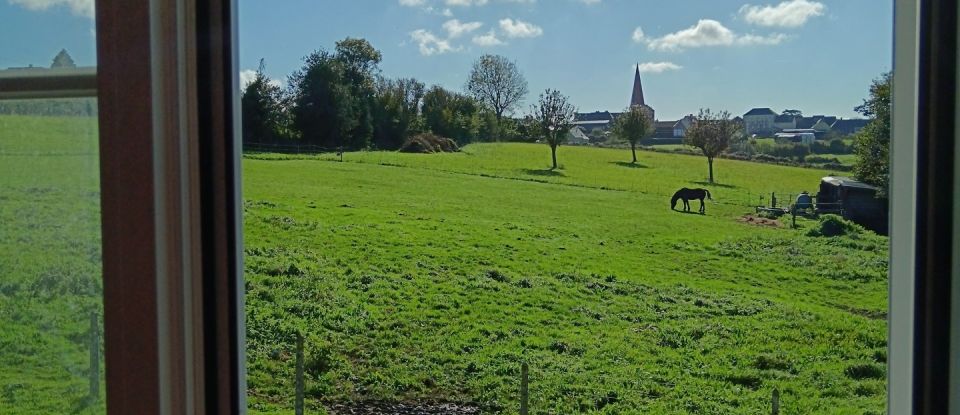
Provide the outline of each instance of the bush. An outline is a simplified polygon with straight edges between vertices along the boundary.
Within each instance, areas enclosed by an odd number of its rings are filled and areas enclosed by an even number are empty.
[[[804,159],[808,163],[826,163],[841,164],[840,160],[835,157],[819,156],[809,156]]]
[[[458,152],[459,148],[455,142],[451,139],[443,137],[430,133],[423,133],[409,138],[401,147],[399,151],[409,153],[426,153],[449,152]]]
[[[832,214],[828,214],[822,216],[818,225],[814,228],[808,231],[808,236],[815,236],[830,237],[854,234],[859,234],[864,232],[864,228],[859,225],[844,219],[840,216]]]

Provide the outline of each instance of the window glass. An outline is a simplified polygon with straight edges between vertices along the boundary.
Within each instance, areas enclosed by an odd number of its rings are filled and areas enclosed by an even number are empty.
[[[816,0],[630,2],[619,0],[519,1],[385,0],[376,2],[298,2],[284,9],[248,1],[240,4],[248,402],[253,413],[289,411],[300,405],[333,413],[772,413],[886,413],[887,356],[888,185],[892,2]]]
[[[0,99],[0,328],[0,414],[105,413],[102,352],[103,334],[97,103],[95,96],[58,98],[57,92],[21,89],[16,80],[28,77],[91,74],[95,63],[93,20],[93,1],[49,2],[15,1],[0,3],[0,37],[6,39],[0,59],[0,76],[11,89],[17,87],[17,99]],[[0,87],[0,96],[11,92]]]

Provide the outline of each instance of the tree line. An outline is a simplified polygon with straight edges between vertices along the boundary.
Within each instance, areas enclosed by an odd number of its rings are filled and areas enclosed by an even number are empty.
[[[389,79],[380,75],[381,53],[364,39],[346,38],[336,43],[334,51],[318,50],[305,57],[302,67],[289,76],[285,89],[265,76],[262,62],[252,81],[242,90],[243,143],[281,143],[294,142],[332,149],[354,150],[371,149],[396,150],[416,134],[428,132],[452,139],[459,145],[480,141],[522,141],[531,137],[529,123],[509,117],[527,94],[527,83],[516,64],[501,56],[484,55],[474,63],[464,92],[451,91],[440,86],[428,86],[414,78]]]

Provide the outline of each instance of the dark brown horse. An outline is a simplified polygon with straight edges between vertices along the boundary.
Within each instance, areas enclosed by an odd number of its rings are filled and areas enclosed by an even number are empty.
[[[673,195],[671,202],[671,209],[674,210],[678,201],[682,199],[684,206],[684,211],[686,212],[690,211],[690,200],[699,199],[700,203],[699,213],[705,214],[705,209],[704,198],[712,200],[710,193],[708,190],[700,188],[696,189],[682,188]]]

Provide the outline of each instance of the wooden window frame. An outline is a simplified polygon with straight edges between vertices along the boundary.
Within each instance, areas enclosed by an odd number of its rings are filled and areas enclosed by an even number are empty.
[[[239,120],[237,105],[236,1],[229,0],[98,0],[96,4],[101,182],[105,349],[108,414],[245,413],[243,301],[240,213]]]
[[[245,397],[239,123],[237,89],[236,0],[97,0],[97,37],[103,228],[105,337],[108,413],[119,414],[246,413]],[[950,315],[960,315],[958,284],[953,284],[960,261],[950,262],[955,249],[953,192],[960,181],[941,172],[955,172],[956,100],[956,87],[957,5],[947,0],[895,0],[894,108],[892,156],[888,408],[889,413],[935,414],[949,409],[944,393],[959,385],[944,361],[960,367],[958,332],[950,329]]]

